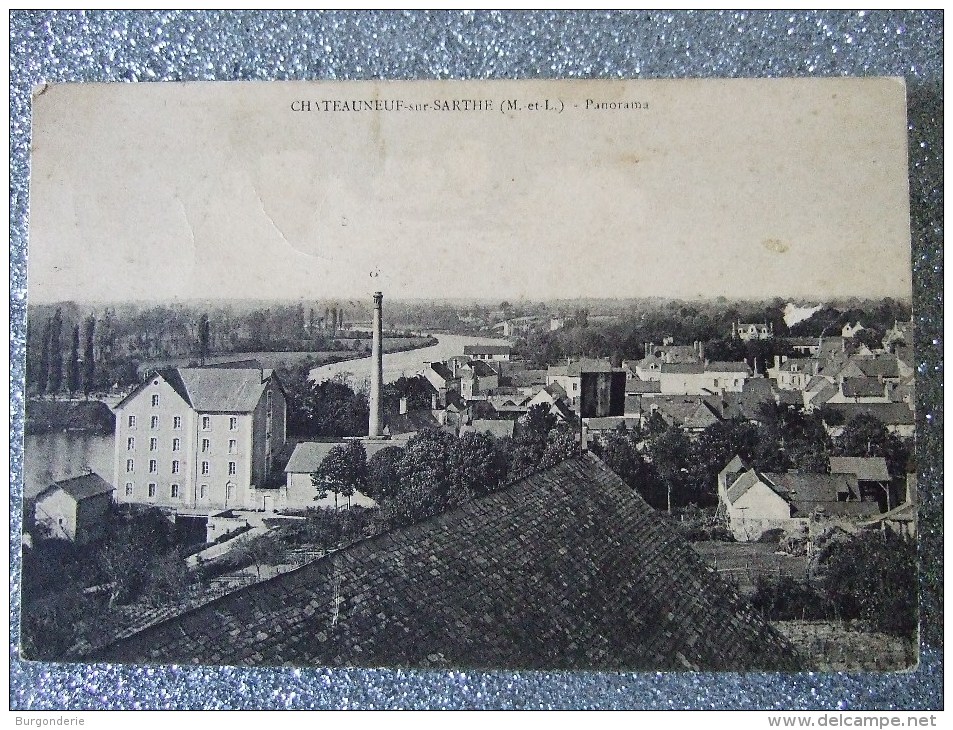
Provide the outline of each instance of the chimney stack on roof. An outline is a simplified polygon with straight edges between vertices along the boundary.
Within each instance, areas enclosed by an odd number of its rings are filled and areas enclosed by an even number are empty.
[[[372,339],[372,366],[369,403],[370,407],[368,437],[381,437],[383,433],[383,410],[382,397],[383,383],[382,360],[382,302],[383,296],[381,292],[375,292],[373,296]]]

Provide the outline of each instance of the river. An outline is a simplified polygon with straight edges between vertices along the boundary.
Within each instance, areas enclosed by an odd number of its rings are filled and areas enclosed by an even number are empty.
[[[33,497],[52,482],[84,474],[88,467],[111,483],[113,479],[114,436],[110,434],[106,435],[79,432],[54,432],[25,435],[23,457],[24,497]]]
[[[478,344],[509,344],[508,340],[448,334],[436,334],[439,343],[428,347],[383,355],[383,374],[384,382],[392,382],[403,376],[412,377],[424,369],[424,362],[444,361],[451,357],[463,354],[464,346]],[[312,381],[321,382],[332,378],[341,373],[351,374],[355,387],[369,380],[371,371],[371,357],[324,365],[312,369],[309,376]]]

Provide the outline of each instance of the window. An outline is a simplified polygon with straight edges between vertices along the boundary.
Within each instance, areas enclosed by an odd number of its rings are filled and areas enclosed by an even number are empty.
[[[128,427],[131,428],[135,428],[136,426],[136,416],[134,415],[129,415],[128,418]]]
[[[152,416],[150,420],[150,424],[152,429],[157,429],[159,421],[158,416]]]
[[[134,495],[133,494],[133,483],[129,482],[125,482],[125,496],[129,497]]]
[[[181,446],[181,440],[178,438],[173,438],[172,443],[172,450],[175,451],[179,451]]]
[[[228,472],[229,476],[237,474],[237,463],[231,460],[228,464]]]
[[[179,469],[180,463],[177,459],[172,461],[171,471],[174,475],[179,473]]]
[[[182,424],[182,420],[180,416],[174,416],[173,419],[173,428],[176,429],[181,429]]]
[[[170,490],[170,497],[174,499],[179,498],[179,485],[172,483]]]
[[[237,417],[230,417],[229,420],[229,429],[233,431],[238,429],[238,421]]]
[[[148,483],[148,498],[155,498],[157,486],[156,483]]]
[[[156,438],[150,438],[150,451],[156,451],[158,448],[158,439]]]
[[[158,407],[159,403],[159,395],[154,393],[151,397],[151,403],[152,407]]]
[[[199,488],[199,495],[200,499],[207,499],[208,493],[208,484],[201,484]]]
[[[135,448],[135,438],[133,437],[128,437],[127,440],[127,450],[134,450]]]
[[[157,473],[157,460],[153,459],[149,461],[149,473]]]
[[[127,473],[131,473],[134,472],[134,460],[132,459],[127,459],[126,465],[126,469]]]
[[[210,416],[203,416],[201,420],[201,426],[203,430],[209,430],[211,427]]]
[[[229,482],[226,486],[226,500],[234,500],[235,496],[236,489],[233,483]]]
[[[230,438],[228,448],[228,453],[231,454],[237,453],[237,440]]]
[[[206,453],[210,451],[210,439],[202,439],[201,446],[201,452]]]
[[[203,461],[201,464],[201,475],[209,475],[210,471],[210,465],[208,461]]]

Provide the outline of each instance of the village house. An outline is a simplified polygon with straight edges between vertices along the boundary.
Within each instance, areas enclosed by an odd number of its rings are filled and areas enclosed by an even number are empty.
[[[853,475],[857,480],[860,493],[863,499],[877,502],[881,504],[881,511],[885,512],[896,506],[896,500],[892,499],[890,487],[891,479],[886,461],[883,457],[862,457],[841,456],[830,457],[829,470],[831,474],[844,474]]]
[[[450,367],[441,362],[425,362],[421,374],[431,385],[434,389],[432,409],[445,408],[452,399],[448,394],[459,393],[459,380],[455,378]]]
[[[768,377],[775,380],[779,389],[786,390],[795,390],[804,391],[811,379],[818,374],[820,364],[818,360],[811,358],[791,358],[775,355],[773,367],[768,368],[767,373]]]
[[[463,355],[473,360],[478,360],[500,362],[511,361],[512,347],[509,345],[497,345],[487,344],[485,345],[465,345]]]
[[[708,427],[722,420],[716,408],[702,396],[673,396],[665,395],[646,398],[636,395],[631,395],[626,397],[626,407],[624,415],[629,418],[637,418],[644,425],[654,416],[658,416],[667,426],[677,426],[691,433],[699,433]]]
[[[466,401],[480,398],[484,399],[500,385],[499,373],[485,361],[474,360],[464,365],[458,367],[455,373],[460,382],[460,394]]]
[[[828,403],[825,408],[838,413],[845,424],[859,416],[869,416],[883,423],[889,433],[893,433],[902,438],[912,438],[915,431],[915,417],[914,410],[905,403],[901,402],[879,403]],[[833,437],[838,437],[843,430],[843,425],[828,425],[828,432]]]
[[[894,325],[886,332],[882,340],[884,349],[891,352],[895,352],[898,346],[912,347],[914,343],[914,324],[912,320],[901,322],[895,321]]]
[[[285,485],[274,490],[266,511],[283,510],[302,510],[312,508],[335,509],[335,495],[329,492],[320,499],[316,499],[319,495],[318,487],[313,484],[311,476],[317,469],[333,448],[347,442],[340,440],[317,442],[301,442],[296,445],[284,469]],[[406,448],[410,434],[384,439],[359,439],[364,447],[368,460],[378,452],[388,447]],[[375,507],[377,502],[357,490],[349,499],[338,498],[337,507]]]
[[[462,425],[459,430],[459,434],[461,437],[468,433],[484,433],[492,436],[496,438],[512,437],[514,432],[515,421],[508,419],[496,420],[478,419],[474,419],[468,424]]]
[[[569,406],[577,410],[580,416],[585,418],[623,415],[624,409],[626,376],[623,369],[614,367],[608,361],[593,359],[585,359],[577,361],[571,361],[564,366],[549,366],[547,373],[547,385],[558,384],[566,394]]]
[[[91,473],[55,482],[39,493],[35,499],[34,520],[52,539],[62,539],[82,545],[104,538],[107,529],[114,487],[96,473]]]
[[[857,522],[881,514],[879,505],[876,500],[865,499],[860,490],[856,473],[818,474],[797,472],[777,473],[757,472],[736,455],[718,475],[717,482],[720,508],[724,510],[733,536],[740,542],[756,541],[768,530],[779,530],[788,535],[807,534],[811,520],[842,520]]]
[[[765,340],[773,338],[774,334],[773,327],[773,323],[743,323],[739,322],[732,322],[732,338],[744,341]]]
[[[848,322],[842,328],[841,336],[845,338],[853,338],[857,333],[866,329],[859,320],[856,324],[852,325]]]
[[[114,480],[117,487],[116,500],[119,504],[134,503],[209,513],[231,508],[257,508],[260,497],[256,490],[264,489],[275,475],[274,460],[284,445],[286,436],[286,400],[281,384],[269,369],[224,367],[180,368],[158,372],[142,383],[116,406]]]

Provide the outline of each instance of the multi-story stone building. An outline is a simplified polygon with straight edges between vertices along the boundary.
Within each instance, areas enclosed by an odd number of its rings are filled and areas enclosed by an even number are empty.
[[[116,406],[114,479],[117,503],[138,503],[210,513],[230,508],[258,508],[259,493],[273,477],[274,459],[286,441],[286,399],[278,379],[267,369],[240,367],[177,368],[154,374]]]

